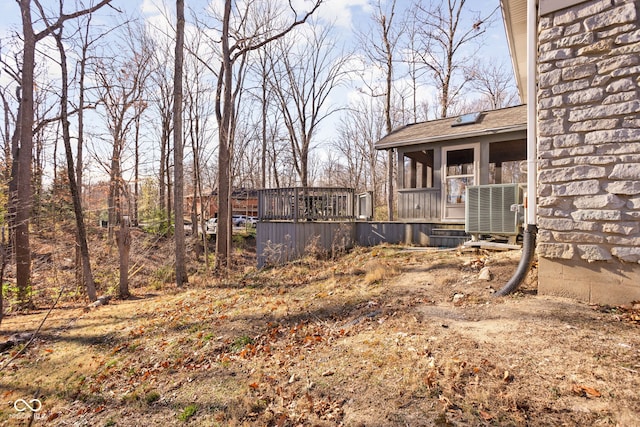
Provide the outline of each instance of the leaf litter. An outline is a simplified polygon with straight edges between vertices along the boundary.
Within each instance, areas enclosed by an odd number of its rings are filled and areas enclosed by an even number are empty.
[[[518,253],[467,253],[410,250],[386,246],[356,249],[336,261],[308,258],[281,268],[252,271],[224,281],[199,276],[196,284],[181,290],[168,285],[160,291],[137,287],[138,300],[114,301],[87,312],[69,307],[57,311],[34,343],[0,378],[3,401],[8,402],[39,392],[43,402],[43,416],[56,425],[171,425],[188,422],[194,425],[263,426],[580,425],[630,425],[640,417],[640,400],[636,391],[640,385],[640,345],[636,306],[612,308],[593,307],[570,300],[535,295],[535,268],[520,291],[507,298],[492,298],[492,291],[508,280],[518,262]],[[6,317],[1,333],[25,329],[39,320],[37,314]],[[2,425],[20,425],[9,405],[0,410]],[[485,264],[490,266],[493,278],[489,283],[476,277]],[[1,354],[0,364],[11,355]]]

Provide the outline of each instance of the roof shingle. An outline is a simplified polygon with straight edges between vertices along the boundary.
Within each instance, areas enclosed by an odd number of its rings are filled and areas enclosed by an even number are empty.
[[[406,125],[391,132],[376,143],[376,149],[385,149],[434,142],[457,140],[481,135],[526,129],[527,123],[527,109],[525,104],[517,106],[483,112],[476,123],[456,126],[451,126],[458,118],[458,116]]]

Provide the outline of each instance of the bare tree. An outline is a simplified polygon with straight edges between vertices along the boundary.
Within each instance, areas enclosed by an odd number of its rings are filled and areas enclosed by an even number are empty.
[[[314,0],[310,11],[301,14],[293,7],[293,3],[289,2],[290,21],[282,24],[281,13],[270,8],[271,3],[247,2],[247,7],[232,20],[232,0],[225,0],[222,17],[220,69],[217,73],[216,98],[216,117],[218,124],[219,147],[218,152],[218,217],[216,270],[228,268],[231,249],[231,211],[230,207],[231,193],[231,162],[235,129],[237,105],[236,100],[242,86],[242,80],[234,79],[234,75],[242,75],[242,70],[245,66],[248,53],[256,50],[282,37],[296,27],[306,22],[321,4],[322,0]],[[232,28],[232,24],[237,24],[237,28]]]
[[[244,150],[247,154],[246,162],[253,180],[257,181],[255,186],[265,188],[271,186],[280,187],[280,173],[278,162],[283,161],[285,156],[291,157],[290,150],[287,145],[283,144],[286,139],[286,129],[281,129],[283,121],[282,116],[271,80],[272,76],[270,64],[270,59],[272,55],[273,43],[256,52],[258,58],[252,64],[252,72],[248,79],[253,78],[250,89],[253,95],[251,99],[252,103],[258,103],[258,108],[254,105],[250,108],[254,113],[253,118],[254,122],[253,129],[260,129],[259,136],[255,135],[252,141],[259,140],[260,146],[253,150]],[[259,180],[253,176],[259,170]],[[259,152],[260,156],[256,157],[254,152]],[[253,164],[259,160],[259,165]],[[289,172],[293,169],[289,168]]]
[[[32,202],[31,221],[39,228],[43,227],[42,221],[49,216],[40,214],[46,206],[47,197],[44,180],[47,159],[47,149],[53,146],[53,177],[55,181],[58,169],[56,156],[61,127],[59,107],[59,94],[60,88],[56,79],[51,79],[49,67],[44,62],[38,60],[34,76],[37,90],[34,91],[34,111],[32,185]],[[55,45],[51,46],[45,46],[37,52],[38,56],[48,55],[49,49],[56,49]]]
[[[174,80],[174,164],[175,236],[175,264],[176,284],[180,286],[188,281],[185,262],[185,238],[183,204],[184,202],[184,171],[183,166],[184,156],[182,116],[183,100],[183,87],[182,83],[183,75],[184,41],[184,28],[185,24],[184,11],[184,0],[176,0],[176,9],[177,19],[175,53]]]
[[[14,81],[0,88],[0,98],[2,101],[3,113],[2,142],[3,140],[2,155],[2,179],[0,191],[4,204],[1,213],[4,218],[4,224],[11,227],[14,223],[13,219],[14,209],[14,204],[10,203],[12,195],[15,195],[15,189],[12,185],[17,183],[12,179],[14,168],[14,156],[17,151],[19,136],[17,123],[18,119],[17,115],[14,111],[15,106],[19,97],[19,86],[17,86],[19,79],[16,73],[12,72],[5,61],[0,58],[0,62],[2,63],[7,74],[10,74]],[[0,249],[2,257],[3,267],[12,254],[13,242],[12,232],[7,235],[5,227],[2,227],[2,245]],[[15,91],[15,95],[10,92]]]
[[[353,183],[353,170],[348,170],[346,166],[341,161],[341,152],[337,151],[329,151],[326,157],[322,162],[320,166],[321,168],[319,180],[319,185],[323,186],[332,187],[330,186],[356,188]],[[358,160],[354,163],[361,164],[362,159],[356,159]]]
[[[392,0],[386,10],[381,0],[378,0],[371,18],[373,26],[370,30],[359,34],[360,44],[368,60],[381,69],[384,77],[384,83],[381,90],[373,86],[369,86],[370,95],[374,97],[380,96],[384,97],[384,114],[386,133],[391,133],[394,125],[392,107],[392,99],[394,87],[394,68],[400,39],[403,33],[404,23],[396,23],[396,0]],[[394,168],[394,150],[390,148],[387,152],[387,200],[388,220],[393,221],[394,203],[394,179],[395,175]]]
[[[328,99],[333,90],[343,83],[349,72],[344,55],[336,55],[336,43],[330,36],[333,30],[331,27],[314,26],[312,30],[296,34],[292,33],[290,38],[279,40],[271,58],[271,79],[288,134],[294,165],[302,187],[307,187],[309,182],[309,156],[312,146],[313,137],[322,121],[338,110],[335,106],[328,105]]]
[[[258,103],[259,107],[254,106],[250,109],[257,113],[253,127],[260,130],[259,138],[260,144],[259,150],[260,154],[259,158],[259,187],[278,186],[278,171],[273,153],[279,151],[276,147],[282,140],[279,128],[282,122],[282,114],[278,106],[278,102],[271,81],[272,76],[270,62],[273,48],[273,44],[264,47],[256,52],[257,58],[252,65],[252,72],[250,78],[253,77],[251,90],[253,95],[252,102]],[[255,154],[252,159],[246,158],[249,163],[257,161]],[[250,170],[255,171],[253,164]]]
[[[467,9],[467,0],[442,0],[438,2],[433,2],[426,6],[420,1],[416,2],[414,9],[415,13],[414,18],[418,24],[416,28],[420,38],[417,53],[420,63],[429,73],[438,92],[439,117],[443,118],[448,116],[452,107],[471,78],[468,70],[479,47],[472,49],[474,43],[480,43],[490,21],[498,8],[485,15]],[[472,14],[471,19],[464,19],[464,14]]]
[[[268,121],[267,114],[269,107],[269,88],[268,79],[269,75],[268,64],[268,57],[263,50],[260,54],[259,61],[259,72],[261,83],[260,101],[261,109],[261,151],[261,188],[267,188],[267,146],[268,142],[267,138],[268,132]]]
[[[84,173],[85,161],[84,157],[85,147],[85,109],[90,109],[96,107],[86,98],[87,88],[86,74],[90,68],[89,63],[91,59],[92,50],[95,46],[111,29],[94,37],[91,34],[93,14],[88,14],[78,22],[77,32],[80,44],[78,57],[76,60],[77,97],[77,132],[75,174],[78,198],[82,203],[83,197]],[[92,282],[93,278],[88,278],[83,275],[83,270],[87,268],[83,264],[83,256],[84,258],[80,233],[76,233],[77,240],[75,257],[76,263],[76,279],[77,283],[85,283]]]
[[[131,57],[125,57],[121,61],[108,64],[104,61],[98,61],[95,71],[100,99],[111,138],[111,154],[109,158],[109,164],[105,165],[110,177],[110,189],[108,198],[109,214],[109,238],[113,239],[115,224],[119,226],[116,239],[120,256],[120,270],[119,297],[124,298],[129,297],[128,280],[128,268],[130,244],[130,213],[128,206],[129,191],[123,176],[122,164],[128,137],[141,111],[140,104],[145,102],[143,96],[146,88],[145,84],[150,72],[150,66],[152,55],[152,44],[145,40],[144,31],[133,31],[132,26],[126,26],[127,31],[125,36],[130,46]]]
[[[485,109],[497,109],[509,106],[514,105],[518,102],[518,97],[512,72],[505,69],[504,63],[497,63],[493,60],[489,59],[474,69],[468,70],[471,77],[471,86],[482,95],[481,102]]]
[[[158,174],[159,188],[159,209],[163,215],[163,219],[166,224],[160,228],[168,230],[171,218],[171,181],[170,176],[171,138],[173,131],[173,81],[171,73],[166,64],[170,62],[171,57],[170,48],[163,43],[158,42],[154,51],[151,79],[156,89],[150,92],[151,105],[155,107],[156,113],[158,115],[160,136],[158,134],[160,153]]]
[[[429,116],[429,111],[428,100],[420,100],[418,96],[418,91],[421,86],[421,80],[425,73],[425,70],[419,66],[419,28],[418,22],[414,19],[405,19],[406,31],[406,35],[403,48],[402,61],[407,65],[407,76],[409,80],[409,86],[411,103],[409,111],[410,113],[408,118],[403,117],[401,123],[415,123],[428,120]]]
[[[77,239],[80,249],[82,270],[85,288],[90,301],[95,301],[97,298],[95,285],[92,274],[83,213],[80,196],[75,175],[75,169],[71,144],[71,138],[68,107],[68,76],[67,59],[63,41],[63,25],[60,25],[59,30],[53,33],[58,49],[60,55],[61,77],[62,81],[60,99],[63,140],[65,149],[67,168],[67,176],[70,190],[72,197],[76,226]]]
[[[15,96],[11,94],[11,91],[15,89],[11,83],[10,85],[0,87],[0,100],[2,101],[3,115],[3,124],[1,132],[2,138],[2,153],[3,157],[2,162],[2,169],[3,185],[9,182],[11,177],[12,143],[12,131],[15,127],[17,120],[13,105],[16,101]]]
[[[380,198],[382,190],[381,185],[385,178],[380,174],[381,166],[384,162],[380,156],[380,152],[375,149],[375,142],[383,137],[386,130],[383,101],[378,98],[363,98],[358,102],[351,105],[346,115],[341,118],[337,128],[338,137],[333,144],[336,150],[343,155],[341,157],[345,163],[346,171],[349,177],[349,185],[359,191],[371,190],[376,201]]]
[[[62,13],[53,23],[37,33],[34,31],[31,7],[32,0],[18,0],[22,19],[23,51],[21,85],[20,114],[20,153],[18,158],[13,160],[18,162],[16,181],[17,181],[15,203],[16,280],[18,289],[18,299],[21,305],[25,303],[27,289],[30,283],[31,271],[31,251],[29,235],[29,227],[32,203],[32,167],[33,153],[34,89],[35,49],[38,41],[48,36],[66,21],[96,11],[112,0],[102,0],[92,7],[68,14]],[[33,0],[38,6],[40,2]]]
[[[196,230],[206,230],[206,221],[209,217],[209,207],[204,205],[210,196],[211,189],[215,187],[211,179],[211,174],[207,174],[207,170],[215,169],[211,162],[212,152],[206,150],[207,146],[208,128],[209,122],[208,118],[212,116],[210,90],[205,77],[206,68],[193,57],[185,57],[185,114],[188,125],[185,134],[191,148],[193,159],[192,177],[193,181],[193,201],[191,211],[192,224],[196,225]],[[204,250],[206,268],[209,269],[209,261],[207,239],[206,233],[193,232],[193,238],[197,251],[201,243]],[[197,51],[201,33],[196,33],[186,50]],[[200,210],[197,209],[198,205],[195,201],[200,201]],[[199,252],[195,253],[199,257]]]
[[[16,206],[15,199],[17,192],[17,185],[18,157],[20,142],[20,106],[21,90],[20,86],[21,78],[19,69],[21,65],[16,53],[13,59],[16,63],[10,63],[1,56],[0,60],[3,66],[3,71],[10,76],[13,81],[7,87],[2,89],[2,98],[3,102],[5,123],[4,130],[4,160],[3,171],[5,180],[3,182],[7,187],[7,203],[5,215],[5,219],[8,229],[5,255],[6,259],[11,258],[14,252],[15,244],[15,222]],[[11,107],[12,100],[17,104],[16,113],[13,115]],[[10,131],[10,122],[13,121],[13,132]],[[15,94],[7,93],[11,90],[14,90]]]

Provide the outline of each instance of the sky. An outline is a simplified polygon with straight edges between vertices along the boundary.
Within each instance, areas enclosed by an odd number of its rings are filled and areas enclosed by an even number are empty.
[[[348,45],[355,39],[353,32],[368,24],[371,11],[370,0],[326,0],[316,13],[321,21],[334,23],[339,39]],[[168,25],[165,16],[167,11],[172,14],[175,6],[173,0],[113,0],[111,4],[130,16],[140,16],[150,25],[161,28]],[[499,9],[495,14],[493,25],[488,28],[484,48],[478,53],[497,62],[503,62],[510,72],[511,64],[500,12]],[[0,0],[0,53],[5,53],[7,49],[3,48],[12,32],[19,31],[21,23],[18,3],[14,0]],[[221,10],[222,0],[185,0],[187,20],[187,27],[193,13],[199,16],[206,7]],[[355,84],[332,93],[333,102],[341,102],[361,96]],[[469,9],[487,13],[497,8],[499,0],[468,0]],[[329,121],[321,127],[317,136],[320,141],[329,141],[333,136],[332,131],[336,128],[335,123]],[[116,12],[108,8],[99,14],[96,21],[108,22]],[[56,10],[59,0],[41,0],[44,7]],[[411,3],[407,0],[397,0],[397,8],[404,11]],[[75,9],[73,0],[65,0],[67,14]],[[49,77],[53,79],[58,71],[56,66],[51,66]],[[9,77],[0,70],[0,85]],[[309,4],[307,0],[293,0],[294,4]],[[425,92],[424,97],[432,96]],[[89,0],[83,1],[89,4]],[[331,120],[337,120],[336,116]]]
[[[372,10],[370,4],[372,0],[326,0],[316,13],[318,17],[327,22],[333,22],[346,41],[351,40],[353,35],[353,30],[367,23],[369,14]],[[173,10],[173,2],[169,0],[112,0],[111,4],[116,8],[123,11],[129,15],[138,15],[149,21],[158,22],[163,21],[162,10]],[[508,50],[500,13],[498,12],[494,23],[487,33],[485,52],[491,52],[490,56],[497,57],[508,62]],[[21,21],[17,2],[12,0],[0,0],[0,41],[9,35],[11,30],[19,30]],[[221,0],[186,0],[187,15],[193,10],[197,13],[207,7],[220,8]],[[468,0],[470,10],[486,12],[493,10],[498,6],[499,0]],[[55,10],[58,0],[41,0],[44,6]],[[411,4],[409,0],[397,0],[398,9],[403,10]],[[72,12],[73,1],[65,0],[65,4],[71,5],[64,12]],[[294,0],[294,4],[308,4],[308,0]],[[114,11],[106,8],[105,12],[112,15]]]

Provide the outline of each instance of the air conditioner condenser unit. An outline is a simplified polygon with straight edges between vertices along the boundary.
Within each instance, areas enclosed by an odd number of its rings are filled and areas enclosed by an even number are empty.
[[[523,200],[524,188],[519,184],[495,184],[491,185],[468,186],[467,191],[465,209],[465,231],[473,236],[476,241],[478,236],[484,234],[503,236],[517,236],[521,231],[523,216]]]

